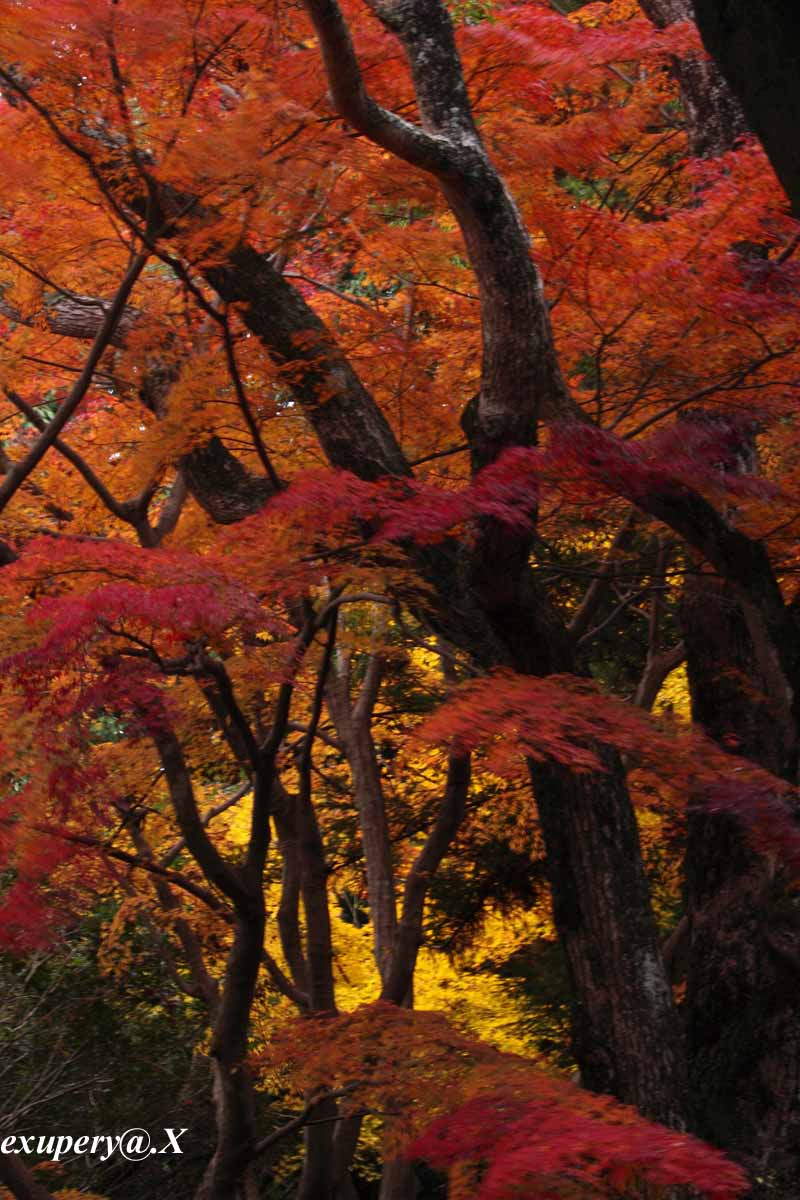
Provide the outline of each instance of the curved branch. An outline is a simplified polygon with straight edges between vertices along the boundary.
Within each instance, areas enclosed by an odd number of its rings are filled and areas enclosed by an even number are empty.
[[[293,1133],[299,1131],[308,1121],[315,1109],[324,1103],[344,1097],[354,1091],[358,1084],[350,1084],[342,1088],[330,1091],[325,1090],[315,1095],[309,1099],[299,1114],[273,1132],[256,1143],[252,1152],[254,1157],[260,1155]]]
[[[457,167],[448,143],[380,106],[367,92],[347,25],[336,0],[306,0],[306,6],[319,39],[333,103],[346,121],[376,144],[410,164],[437,175],[451,172]]]
[[[355,127],[384,149],[436,176],[461,229],[470,259],[479,283],[483,334],[482,388],[465,427],[476,468],[489,464],[506,446],[531,444],[535,440],[538,417],[569,414],[573,420],[581,419],[581,412],[569,394],[554,351],[548,311],[537,270],[530,256],[528,233],[501,176],[489,158],[475,125],[450,17],[442,0],[367,0],[384,26],[400,39],[411,67],[417,102],[425,128],[421,130],[378,108],[366,93],[350,35],[336,0],[305,0],[319,38],[331,92],[339,112]]]
[[[153,730],[151,736],[160,756],[177,821],[187,847],[208,881],[230,899],[236,908],[249,909],[251,897],[237,871],[224,860],[207,834],[197,806],[188,770],[180,744],[171,730],[162,726]]]

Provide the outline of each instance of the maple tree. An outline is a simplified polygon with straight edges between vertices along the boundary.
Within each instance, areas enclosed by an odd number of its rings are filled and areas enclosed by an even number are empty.
[[[632,1194],[687,1184],[714,1196],[795,1194],[798,1110],[797,739],[800,651],[796,572],[798,229],[763,149],[699,39],[688,0],[580,4],[306,0],[303,5],[210,0],[0,0],[0,235],[3,797],[0,806],[3,944],[25,956],[110,905],[102,958],[112,978],[138,971],[134,929],[157,940],[176,1003],[202,1016],[213,1075],[216,1142],[206,1147],[197,1200],[266,1195],[287,1169],[302,1200],[353,1197],[357,1155],[381,1121],[380,1200],[411,1200],[417,1157],[449,1171],[453,1196]],[[542,864],[550,897],[527,898],[563,954],[577,1087],[426,1012],[425,942],[447,864],[479,870],[486,844]],[[372,950],[361,993],[341,977],[343,924],[364,924]],[[0,1154],[0,1180],[19,1198],[51,1195],[22,1159]],[[692,717],[650,711],[684,662]],[[669,921],[660,920],[652,864],[669,843]],[[774,132],[743,108],[791,194]],[[487,922],[505,886],[498,870],[480,903]],[[283,1119],[264,1104],[265,1091],[295,1103]],[[302,1133],[301,1160],[279,1159]]]

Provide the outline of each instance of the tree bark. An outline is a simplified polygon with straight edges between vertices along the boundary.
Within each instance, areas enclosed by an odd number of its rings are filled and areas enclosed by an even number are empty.
[[[276,917],[282,950],[294,984],[305,993],[309,992],[308,968],[300,929],[299,912],[301,893],[301,872],[300,851],[297,827],[297,799],[281,788],[274,807],[274,817],[282,866],[281,896]]]
[[[638,829],[619,756],[607,748],[595,747],[606,770],[579,775],[560,764],[530,762],[530,773],[544,841],[556,928],[566,957],[572,992],[572,1040],[583,1083],[594,1090],[611,1093],[652,1118],[682,1128],[685,1118],[686,1069],[683,1038],[665,970],[642,859]],[[574,644],[560,616],[526,564],[516,575],[473,561],[472,593],[515,670],[533,675],[580,674]]]
[[[796,1001],[800,972],[800,919],[785,874],[771,857],[754,852],[739,822],[727,815],[696,811],[689,815],[685,873],[690,934],[687,976],[686,1015],[692,1129],[741,1161],[753,1179],[753,1197],[795,1197],[800,1189],[800,1021]],[[785,705],[763,673],[746,615],[730,588],[711,575],[688,577],[681,606],[693,716],[718,743],[779,774],[787,763],[787,727]]]
[[[333,976],[333,948],[327,880],[328,871],[323,840],[313,803],[311,770],[313,746],[334,651],[336,632],[336,612],[328,627],[328,638],[318,676],[309,724],[298,762],[299,784],[296,798],[295,817],[301,893],[305,918],[305,937],[310,1013],[333,1017],[337,1012]],[[333,1200],[335,1191],[334,1136],[337,1107],[336,1100],[322,1101],[315,1111],[314,1122],[304,1128],[304,1159],[296,1200]]]
[[[800,8],[789,0],[762,0],[757,5],[750,0],[693,0],[696,18],[705,46],[741,103],[749,125],[762,142],[774,169],[789,198],[794,216],[800,217],[800,143],[796,135],[800,122]]]
[[[363,847],[374,954],[381,980],[385,980],[390,967],[397,925],[394,871],[383,787],[371,729],[371,718],[384,670],[383,657],[374,653],[370,658],[361,692],[355,704],[350,703],[350,656],[338,654],[328,688],[328,706],[338,735],[345,748],[352,777],[354,797],[359,816],[359,828]]]
[[[379,1193],[379,1200],[414,1200],[418,1193],[413,1164],[405,1159],[395,1159],[385,1164],[381,1179]]]
[[[685,1011],[690,1088],[690,1123],[695,1132],[732,1153],[749,1170],[755,1197],[796,1196],[800,1177],[796,1148],[800,1140],[800,1024],[794,999],[800,974],[800,925],[784,874],[771,858],[753,852],[741,824],[730,816],[692,810],[688,819],[685,879],[689,941]],[[796,688],[791,655],[783,653],[780,669],[778,648],[791,641],[793,630],[779,640],[744,591],[705,571],[687,576],[680,608],[694,721],[723,746],[790,780],[796,777],[796,731],[786,679]],[[794,132],[800,101],[797,70],[800,22],[795,6],[769,2],[757,6],[736,0],[695,0],[694,7],[705,43],[731,88],[724,86],[715,71],[693,57],[678,64],[677,73],[684,95],[691,146],[711,133],[706,154],[725,153],[744,130],[724,93],[736,92],[750,125],[762,140],[798,214],[800,199],[800,161]],[[658,25],[690,15],[688,0],[640,0]],[[743,447],[742,468],[757,470],[755,446]]]
[[[252,1157],[255,1135],[253,1092],[252,1080],[246,1061],[251,1009],[260,969],[265,927],[265,913],[262,895],[253,899],[249,913],[238,912],[234,928],[234,940],[228,956],[219,1007],[214,1023],[211,1053],[213,1068],[213,1089],[217,1130],[217,1146],[196,1196],[196,1200],[228,1200],[236,1193]]]
[[[411,992],[418,953],[422,941],[424,908],[429,886],[443,859],[450,847],[466,814],[466,803],[471,775],[471,763],[468,755],[455,753],[450,756],[445,792],[428,837],[412,865],[405,883],[400,921],[395,936],[390,966],[383,984],[382,998],[401,1005]]]
[[[93,340],[112,304],[112,300],[64,293],[44,302],[42,315],[48,329],[55,335],[84,340]],[[141,314],[137,308],[130,306],[125,309],[109,339],[109,345],[119,348],[124,345],[126,339]],[[0,296],[0,314],[15,323],[34,326],[34,320],[21,312]]]
[[[208,834],[197,807],[191,776],[180,745],[163,710],[150,732],[160,758],[173,810],[185,844],[209,884],[225,894],[233,908],[233,941],[226,960],[224,978],[214,1012],[211,1047],[217,1140],[215,1150],[196,1194],[196,1200],[229,1200],[247,1178],[256,1142],[252,1077],[246,1061],[252,1008],[262,964],[266,918],[263,875],[270,838],[270,805],[275,783],[275,757],[288,720],[291,684],[283,684],[270,738],[260,748],[242,716],[223,670],[213,675],[221,697],[241,719],[244,749],[255,771],[250,833],[244,863],[235,865],[224,858]],[[302,632],[300,647],[307,647],[313,636],[313,625]],[[195,669],[201,679],[207,675],[204,662],[198,661]]]
[[[0,1154],[0,1181],[9,1188],[16,1200],[55,1200],[53,1194],[38,1182],[19,1157],[14,1155]]]
[[[608,774],[580,776],[555,765],[531,763],[530,768],[547,854],[547,869],[553,897],[554,919],[568,964],[572,987],[572,1039],[582,1083],[590,1089],[615,1095],[653,1119],[682,1128],[685,1117],[685,1063],[682,1037],[659,947],[641,855],[638,831],[617,755],[603,751]]]
[[[449,16],[443,4],[429,0],[369,0],[374,12],[403,45],[412,73],[421,126],[413,125],[382,109],[366,92],[346,25],[335,0],[305,0],[321,43],[333,100],[347,121],[378,145],[436,177],[460,225],[480,290],[483,345],[481,387],[463,418],[475,471],[495,461],[506,447],[535,444],[540,416],[584,418],[565,386],[553,345],[548,310],[523,223],[502,179],[487,154],[474,123]],[[637,830],[619,761],[608,755],[609,778],[598,776],[587,783],[561,767],[531,768],[546,845],[557,925],[572,971],[579,1031],[575,1045],[594,1087],[612,1090],[654,1118],[681,1123],[684,1097],[681,1040],[660,953],[643,870]],[[461,608],[474,613],[473,627],[481,631],[468,649],[484,662],[498,653],[519,670],[535,674],[575,669],[569,636],[529,572],[530,538],[489,519],[480,523],[472,553],[463,556],[460,571]],[[642,1031],[657,1032],[660,1048],[649,1068],[642,1052]],[[464,646],[466,630],[451,629],[446,636]]]
[[[694,156],[704,158],[717,156],[731,149],[737,139],[747,132],[741,104],[714,62],[699,54],[673,59],[673,71],[679,86],[683,105],[690,153]],[[640,0],[642,9],[658,28],[664,28],[678,21],[694,21],[693,0]]]
[[[239,304],[242,321],[263,344],[270,358],[280,367],[288,368],[287,380],[317,435],[331,465],[372,480],[387,475],[408,476],[410,469],[387,421],[319,317],[284,277],[257,250],[243,243],[227,254],[224,264],[206,267],[205,276],[225,303]]]

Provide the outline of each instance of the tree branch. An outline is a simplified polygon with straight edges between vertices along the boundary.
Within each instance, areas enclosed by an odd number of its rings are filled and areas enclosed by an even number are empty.
[[[454,171],[455,165],[450,144],[381,107],[367,93],[348,28],[336,0],[304,0],[319,39],[332,98],[337,109],[348,123],[384,149],[412,165],[438,175]]]
[[[464,818],[471,774],[471,755],[454,753],[449,757],[446,787],[434,824],[406,879],[401,916],[397,929],[390,968],[382,990],[382,998],[401,1005],[411,988],[418,951],[422,940],[422,925],[425,901],[432,878],[450,846]]]
[[[158,544],[166,537],[173,532],[180,518],[184,503],[188,495],[188,489],[184,472],[179,469],[153,531],[154,541]]]
[[[614,573],[619,555],[630,543],[634,531],[636,518],[636,508],[631,508],[625,520],[618,530],[602,564],[568,625],[568,631],[576,643],[587,632],[590,623],[606,592],[610,579]]]
[[[253,1149],[253,1156],[259,1156],[287,1137],[303,1128],[316,1108],[324,1103],[341,1098],[352,1093],[359,1084],[351,1084],[339,1089],[319,1093],[308,1100],[303,1109],[297,1116],[266,1137],[257,1142]]]
[[[172,731],[163,724],[152,730],[152,739],[159,752],[174,811],[186,845],[208,881],[230,899],[236,908],[248,907],[251,899],[250,894],[238,872],[224,860],[205,831],[205,827],[198,811],[189,773],[180,744]]]
[[[4,509],[20,486],[35,468],[55,441],[80,404],[91,384],[94,371],[107,347],[132,291],[148,259],[148,254],[141,253],[134,256],[113,301],[109,305],[81,373],[70,392],[51,421],[23,460],[13,466],[0,486],[0,513]]]
[[[221,322],[221,326],[226,357],[229,373],[243,418],[251,435],[255,449],[273,489],[276,493],[281,490],[283,485],[277,475],[265,447],[257,424],[254,418],[237,363],[227,312]]]
[[[134,524],[130,505],[117,501],[86,461],[60,438],[56,436],[52,441],[52,445],[65,459],[71,463],[101,500],[107,509],[118,519],[129,524]],[[42,434],[48,430],[48,424],[39,414],[34,407],[30,405],[14,390],[7,387],[3,389],[6,396]]]

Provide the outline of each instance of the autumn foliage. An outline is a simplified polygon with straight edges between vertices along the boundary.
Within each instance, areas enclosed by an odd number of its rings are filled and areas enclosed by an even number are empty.
[[[378,1003],[337,1019],[334,1033],[329,1019],[295,1028],[276,1044],[270,1056],[294,1062],[298,1080],[312,1091],[327,1086],[348,1090],[345,1111],[375,1110],[385,1114],[388,1149],[424,1159],[449,1172],[451,1197],[505,1200],[520,1193],[543,1198],[565,1194],[618,1193],[645,1181],[660,1189],[690,1183],[715,1200],[731,1200],[748,1186],[740,1168],[693,1137],[642,1120],[636,1111],[578,1088],[572,1083],[532,1069],[528,1060],[499,1052],[454,1030],[440,1013],[407,1011]]]
[[[661,0],[558,5],[539,1],[241,3],[237,0],[0,0],[0,514],[0,778],[0,947],[18,962],[55,954],[91,928],[97,962],[128,1005],[125,979],[156,964],[162,984],[150,1016],[174,1014],[212,1074],[216,1127],[180,1197],[227,1200],[238,1194],[343,1200],[352,1174],[384,1175],[382,1200],[411,1200],[416,1159],[448,1174],[453,1199],[653,1194],[684,1186],[720,1200],[790,1175],[800,1120],[777,1067],[796,1044],[798,819],[797,752],[800,682],[796,528],[800,461],[796,431],[800,232],[759,142],[737,121],[699,156],[698,140],[725,94],[690,19],[660,20]],[[734,1016],[756,1012],[765,1047],[749,1065],[732,1053]],[[30,1170],[0,1159],[0,1182],[33,1197]],[[557,1002],[537,999],[552,955]]]

